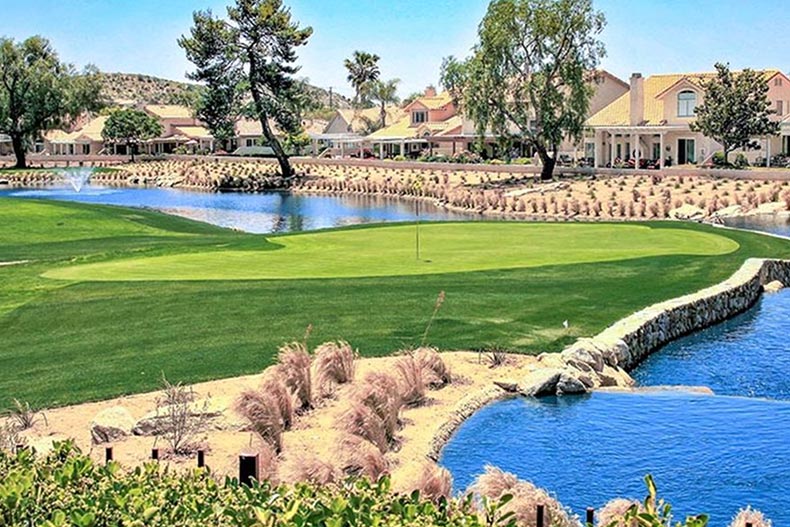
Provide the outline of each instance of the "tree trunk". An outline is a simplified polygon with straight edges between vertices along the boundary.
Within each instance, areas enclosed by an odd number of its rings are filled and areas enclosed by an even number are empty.
[[[380,114],[381,124],[382,128],[386,127],[386,110],[385,103],[383,100],[381,101]]]
[[[26,153],[24,145],[24,141],[22,135],[18,134],[11,134],[12,144],[13,149],[16,159],[16,163],[15,168],[20,169],[26,168]]]
[[[542,163],[541,177],[541,181],[545,181],[553,179],[553,173],[556,163],[556,159],[548,154],[545,148],[541,147],[536,147],[537,151]]]
[[[724,164],[725,166],[729,165],[728,157],[729,155],[729,145],[725,143],[723,143],[723,148]]]
[[[134,143],[128,142],[127,145],[128,148],[130,153],[130,157],[131,163],[134,163],[135,159],[134,154],[135,150],[135,146]]]
[[[282,175],[285,178],[289,178],[293,176],[293,171],[287,155],[281,145],[279,141],[273,133],[264,114],[260,119],[263,133],[273,150],[281,169]]]

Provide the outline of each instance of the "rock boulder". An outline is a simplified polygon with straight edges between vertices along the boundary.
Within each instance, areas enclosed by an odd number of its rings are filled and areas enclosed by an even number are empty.
[[[131,414],[126,408],[119,406],[115,406],[101,411],[94,417],[91,423],[91,437],[94,444],[99,444],[114,441],[130,435],[135,422]]]

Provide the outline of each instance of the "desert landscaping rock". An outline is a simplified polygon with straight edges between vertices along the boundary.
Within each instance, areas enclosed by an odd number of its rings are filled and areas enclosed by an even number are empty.
[[[91,439],[94,444],[98,444],[110,442],[126,437],[130,435],[135,424],[134,419],[129,411],[125,408],[121,406],[114,406],[98,413],[93,419],[91,423]]]
[[[702,220],[706,215],[704,210],[696,206],[689,204],[685,204],[681,206],[670,210],[669,215],[670,219],[685,220]]]
[[[557,368],[546,368],[536,370],[529,373],[519,384],[519,390],[522,395],[529,397],[537,397],[556,394],[556,388],[563,371]]]
[[[781,281],[775,280],[763,285],[764,292],[769,293],[774,293],[779,291],[785,288],[785,285]]]
[[[227,420],[221,419],[227,411],[227,406],[209,400],[207,403],[205,400],[191,403],[192,408],[190,414],[191,418],[197,420],[201,420],[208,426],[216,430],[241,429],[245,424],[238,418],[231,418]],[[168,425],[168,420],[167,416],[169,412],[167,406],[155,411],[150,412],[141,419],[135,423],[131,431],[134,435],[141,436],[156,436],[161,435],[165,432]]]
[[[556,386],[556,391],[557,395],[574,394],[580,394],[588,392],[586,385],[572,372],[566,371],[561,373]]]

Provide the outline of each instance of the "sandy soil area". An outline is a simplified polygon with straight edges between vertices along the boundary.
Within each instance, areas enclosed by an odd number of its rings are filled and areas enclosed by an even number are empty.
[[[487,391],[505,392],[495,387],[494,382],[515,383],[532,370],[552,364],[552,355],[540,360],[532,356],[509,355],[506,364],[492,369],[485,355],[472,352],[448,352],[440,354],[452,372],[453,382],[441,389],[429,392],[428,401],[423,406],[403,409],[401,415],[403,425],[397,436],[397,445],[386,456],[396,486],[407,488],[422,470],[436,433],[470,398]],[[103,462],[106,446],[112,446],[114,458],[124,466],[131,467],[148,460],[153,446],[166,450],[167,444],[160,438],[132,435],[111,443],[93,445],[91,439],[91,422],[100,411],[116,406],[123,406],[137,421],[155,410],[159,391],[98,402],[45,410],[46,421],[40,417],[33,428],[22,433],[28,444],[38,451],[46,451],[53,441],[73,438],[79,447],[99,462]],[[262,374],[213,381],[194,385],[194,391],[199,399],[210,397],[209,407],[223,412],[222,417],[211,422],[209,429],[198,438],[206,451],[206,462],[215,473],[235,475],[238,470],[238,455],[243,451],[260,451],[264,443],[253,433],[245,430],[247,422],[233,410],[233,402],[245,389],[258,387]],[[337,420],[345,410],[352,385],[345,385],[330,399],[323,400],[316,409],[298,417],[292,429],[284,433],[278,474],[282,480],[292,479],[290,465],[299,459],[314,457],[340,468],[347,452],[343,452],[343,432],[337,428]],[[355,383],[360,381],[368,371],[391,372],[396,357],[356,359]],[[192,458],[171,458],[161,461],[175,468],[193,467],[196,461]]]

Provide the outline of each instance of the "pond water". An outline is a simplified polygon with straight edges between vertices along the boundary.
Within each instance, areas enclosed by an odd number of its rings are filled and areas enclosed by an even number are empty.
[[[786,501],[790,488],[790,403],[728,396],[708,396],[674,392],[647,394],[601,393],[580,397],[556,397],[537,400],[513,399],[488,406],[474,415],[463,425],[443,452],[441,463],[452,472],[456,489],[464,489],[490,463],[553,491],[561,502],[581,516],[587,506],[599,508],[614,497],[643,498],[646,492],[642,478],[649,472],[655,477],[660,496],[671,502],[678,521],[687,514],[710,513],[712,527],[725,527],[740,507],[749,504],[763,511],[779,526],[790,524]]]
[[[790,290],[784,290],[778,293],[764,296],[755,307],[745,313],[717,325],[672,342],[647,358],[633,374],[636,381],[642,386],[670,385],[708,386],[718,395],[733,395],[777,399],[790,401],[790,308]]]
[[[0,196],[34,199],[50,199],[135,207],[149,208],[229,228],[255,233],[292,232],[367,223],[414,221],[417,217],[415,201],[375,196],[339,196],[291,194],[283,192],[253,193],[205,193],[166,188],[125,188],[88,185],[76,192],[70,187],[50,187],[31,189],[0,189]],[[420,201],[419,219],[429,221],[465,220],[480,218],[476,215],[451,212]]]
[[[725,224],[732,227],[761,231],[790,237],[790,216],[786,215],[781,216],[769,214],[738,218],[733,218],[725,220]]]
[[[588,505],[599,508],[614,497],[644,498],[645,488],[642,479],[647,472],[654,475],[661,495],[673,504],[679,520],[687,514],[710,513],[712,527],[724,527],[741,506],[751,505],[763,511],[778,525],[790,525],[790,513],[785,502],[790,488],[790,398],[790,289],[764,297],[753,309],[722,324],[677,341],[654,354],[633,373],[641,386],[670,385],[706,385],[718,393],[715,397],[680,391],[633,393],[597,393],[587,396],[533,400],[517,399],[491,404],[469,419],[446,446],[440,462],[452,472],[457,490],[464,490],[487,464],[499,466],[554,492],[560,500],[580,515]]]

